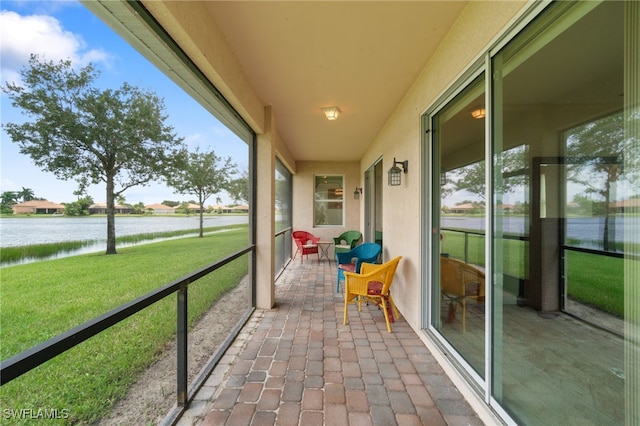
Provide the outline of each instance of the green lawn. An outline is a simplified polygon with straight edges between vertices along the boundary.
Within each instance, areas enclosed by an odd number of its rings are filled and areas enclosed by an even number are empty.
[[[620,317],[624,317],[624,277],[623,273],[624,259],[579,252],[568,251],[566,255],[567,269],[567,278],[569,295],[576,300]]]
[[[571,298],[604,311],[620,317],[624,316],[624,288],[623,259],[594,254],[590,254],[572,251],[566,251],[566,262],[568,291]],[[528,242],[516,240],[503,240],[502,252],[504,274],[515,277],[522,278],[528,275],[526,259],[528,259]],[[463,232],[443,231],[442,252],[459,259],[465,259],[465,241]],[[484,266],[484,236],[469,234],[468,238],[467,261],[477,265]]]
[[[1,305],[0,322],[1,358],[5,359],[59,334],[77,325],[226,256],[248,245],[247,229],[245,225],[241,229],[208,235],[201,239],[194,237],[118,249],[118,255],[92,254],[2,268],[1,273],[0,301]],[[139,374],[155,360],[175,333],[176,296],[173,295],[0,388],[0,406],[4,409],[49,409],[68,410],[69,417],[61,423],[89,423],[101,417],[123,395]],[[247,258],[243,257],[189,286],[189,316],[192,323],[224,293],[234,287],[248,272]]]

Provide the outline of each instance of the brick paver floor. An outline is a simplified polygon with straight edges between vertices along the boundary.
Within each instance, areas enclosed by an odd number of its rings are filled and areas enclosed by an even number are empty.
[[[364,425],[479,425],[483,424],[409,325],[401,318],[392,324],[393,332],[388,334],[382,312],[376,306],[365,306],[359,314],[355,305],[350,306],[349,325],[343,325],[343,295],[335,291],[336,267],[334,262],[306,260],[292,262],[276,283],[276,306],[270,310],[256,310],[237,339],[222,359],[179,422],[180,425],[302,425],[306,426],[323,425],[359,426]]]

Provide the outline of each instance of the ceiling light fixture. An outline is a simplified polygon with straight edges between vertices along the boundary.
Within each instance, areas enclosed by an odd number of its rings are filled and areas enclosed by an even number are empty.
[[[475,108],[471,111],[471,114],[474,119],[481,119],[485,118],[486,114],[486,111],[484,107],[480,106]]]
[[[324,113],[327,119],[332,121],[337,119],[340,113],[340,110],[336,107],[329,107],[325,108],[321,108]]]

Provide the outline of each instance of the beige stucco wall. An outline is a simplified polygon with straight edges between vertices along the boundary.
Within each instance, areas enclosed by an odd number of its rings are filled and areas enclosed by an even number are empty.
[[[265,106],[254,92],[227,41],[216,24],[205,2],[190,2],[188,7],[184,7],[184,3],[179,1],[166,1],[144,0],[144,5],[170,34],[192,60],[229,102],[233,105],[247,123],[259,134],[265,130],[264,113]]]
[[[296,162],[296,173],[293,180],[293,217],[292,222],[293,230],[304,230],[310,232],[324,240],[333,241],[333,237],[337,237],[346,230],[361,230],[359,213],[361,200],[354,200],[353,193],[356,186],[362,186],[360,178],[360,166],[358,162]],[[338,227],[313,227],[313,207],[314,179],[315,175],[344,175],[344,226]]]
[[[392,289],[393,297],[406,320],[417,330],[421,328],[421,304],[423,297],[422,273],[428,276],[423,250],[425,244],[421,237],[421,218],[427,213],[420,210],[422,201],[431,199],[427,187],[422,185],[423,176],[429,172],[426,164],[422,163],[425,149],[421,132],[421,116],[467,67],[482,55],[496,38],[507,28],[514,18],[529,3],[522,1],[504,2],[470,2],[431,60],[427,63],[421,74],[380,132],[360,163],[360,175],[382,154],[385,174],[392,165],[394,156],[397,161],[409,160],[409,172],[403,176],[402,186],[390,187],[383,183],[383,234],[394,236],[384,240],[384,261],[396,256],[403,256]]]

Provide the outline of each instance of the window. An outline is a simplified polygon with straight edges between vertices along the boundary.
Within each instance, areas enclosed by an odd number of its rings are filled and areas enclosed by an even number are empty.
[[[344,220],[344,199],[343,186],[344,176],[338,176],[320,175],[314,177],[314,226],[343,226]]]

